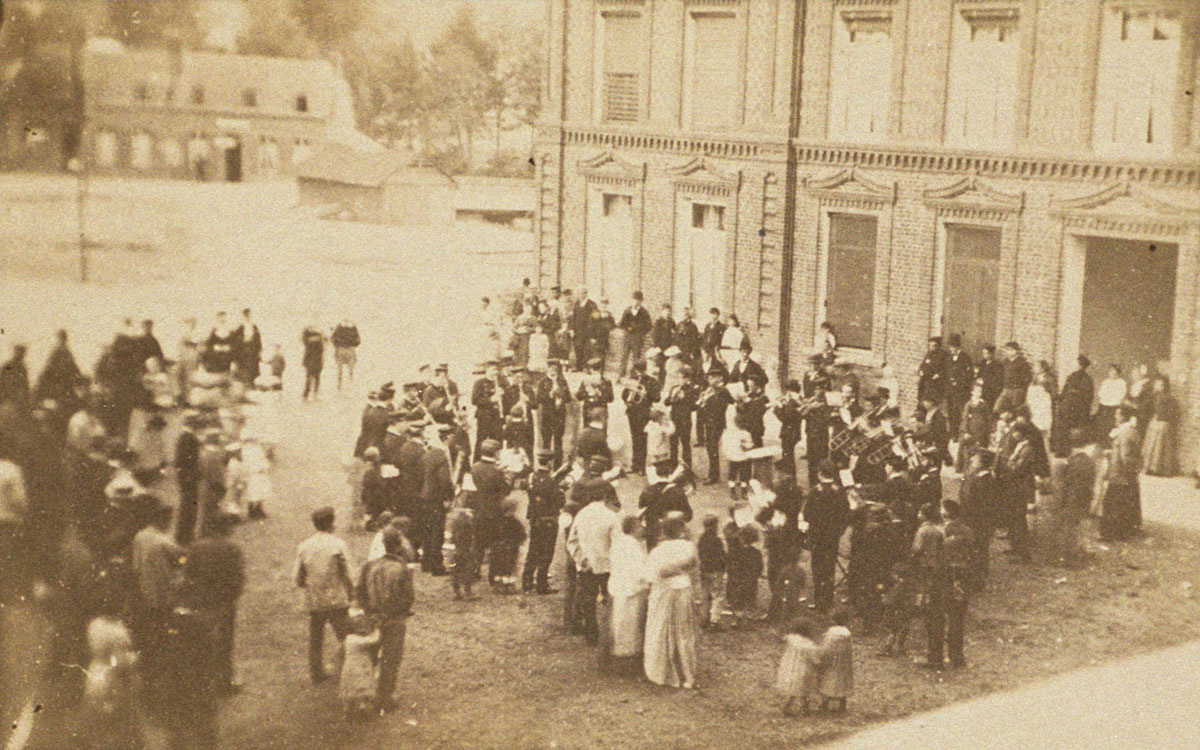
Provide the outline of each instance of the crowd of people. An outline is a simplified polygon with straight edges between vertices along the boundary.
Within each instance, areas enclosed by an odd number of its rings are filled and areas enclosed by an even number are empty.
[[[462,393],[446,364],[425,365],[399,386],[387,382],[370,393],[353,450],[354,524],[376,535],[361,568],[335,532],[335,510],[325,506],[312,513],[313,535],[298,545],[294,574],[309,616],[308,667],[314,684],[336,676],[349,717],[390,711],[414,599],[414,571],[447,578],[456,598],[474,601],[486,562],[488,587],[496,594],[563,595],[563,627],[600,651],[605,668],[675,687],[696,687],[699,630],[775,626],[785,642],[775,685],[791,708],[844,710],[853,685],[852,627],[890,654],[903,653],[912,621],[923,620],[929,669],[965,666],[964,633],[970,599],[986,589],[992,544],[1001,529],[1015,563],[1030,562],[1036,550],[1054,563],[1076,565],[1085,559],[1078,533],[1085,516],[1099,512],[1101,539],[1123,541],[1140,531],[1139,473],[1174,473],[1174,407],[1165,378],[1140,369],[1130,385],[1115,367],[1096,389],[1086,356],[1060,389],[1049,365],[1032,366],[1016,341],[971,359],[958,336],[934,337],[916,375],[916,410],[902,418],[898,381],[889,367],[866,373],[841,360],[834,327],[823,324],[802,377],[774,386],[737,319],[714,308],[702,329],[689,310],[649,312],[639,291],[618,319],[582,291],[551,289],[544,299],[527,282],[502,316],[483,300],[481,367]],[[213,747],[218,698],[239,691],[232,655],[235,612],[245,579],[241,552],[228,533],[240,521],[267,518],[285,366],[281,347],[264,357],[263,338],[248,309],[235,328],[222,312],[205,339],[190,325],[175,360],[168,362],[149,322],[126,325],[105,349],[90,378],[76,364],[64,332],[33,387],[19,346],[0,372],[0,521],[5,597],[41,596],[55,620],[56,664],[92,663],[85,675],[55,675],[79,710],[78,734],[116,732],[120,705],[134,728],[134,684],[151,722],[173,736],[178,747]],[[343,320],[330,333],[312,325],[303,331],[304,400],[318,398],[327,342],[333,346],[339,385],[353,377],[360,332]],[[697,535],[690,528],[700,483],[729,492],[723,512],[705,511]],[[339,641],[334,666],[325,664],[326,625]],[[553,586],[554,556],[564,550],[562,592]],[[962,478],[957,496],[945,491],[947,477]],[[179,503],[165,501],[171,474]]]
[[[229,535],[236,523],[266,518],[272,499],[272,462],[277,443],[285,363],[280,344],[268,355],[251,310],[245,309],[235,327],[221,311],[206,336],[188,319],[177,352],[168,360],[151,321],[125,320],[89,372],[80,367],[62,330],[37,379],[31,379],[22,344],[0,368],[0,523],[4,605],[37,601],[55,629],[44,690],[53,691],[53,706],[71,708],[45,713],[39,726],[77,738],[80,747],[139,748],[145,735],[165,734],[171,747],[215,747],[217,699],[240,691],[233,664],[234,621],[245,578],[241,551]],[[352,367],[358,331],[345,321],[331,332],[339,369]],[[305,370],[320,372],[322,355],[313,356],[305,331]]]

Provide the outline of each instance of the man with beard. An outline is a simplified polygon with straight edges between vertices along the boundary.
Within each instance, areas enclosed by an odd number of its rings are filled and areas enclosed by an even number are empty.
[[[983,386],[982,396],[990,409],[994,409],[998,398],[1003,388],[1003,364],[997,359],[995,346],[989,344],[983,347],[981,358],[976,367],[976,380],[981,381]]]
[[[573,342],[576,366],[582,369],[591,355],[589,343],[593,338],[593,324],[598,312],[597,304],[588,297],[588,290],[580,289],[578,293],[578,300],[570,316],[570,328]]]
[[[702,348],[707,360],[707,364],[710,369],[714,363],[718,361],[717,354],[727,326],[722,322],[719,308],[713,307],[710,311],[710,319],[705,325],[702,336]]]
[[[675,343],[675,324],[671,312],[671,307],[669,303],[664,303],[659,314],[652,323],[651,338],[652,345],[660,350],[665,351]]]
[[[624,332],[624,342],[619,371],[622,376],[627,375],[630,361],[636,365],[641,359],[645,337],[651,330],[653,325],[650,313],[642,306],[643,298],[642,292],[636,290],[632,296],[632,304],[624,311],[618,325]]]
[[[702,339],[693,317],[691,306],[685,306],[682,311],[682,316],[675,329],[674,343],[680,350],[685,362],[691,366],[694,372],[699,372],[702,365],[701,356],[702,346]]]
[[[946,355],[941,346],[943,339],[939,336],[934,336],[929,339],[928,350],[918,370],[918,401],[924,401],[928,400],[939,404],[945,399],[947,386],[947,360]]]
[[[834,581],[840,540],[849,523],[850,511],[846,491],[835,483],[835,467],[828,459],[818,468],[818,483],[810,492],[803,514],[804,520],[809,524],[808,533],[812,557],[811,561],[814,590],[814,606],[824,611],[830,610],[834,601]]]
[[[261,334],[258,327],[251,319],[251,311],[248,307],[242,310],[242,321],[235,333],[235,338],[237,342],[236,355],[236,376],[238,380],[248,385],[252,385],[259,376],[263,346]]]

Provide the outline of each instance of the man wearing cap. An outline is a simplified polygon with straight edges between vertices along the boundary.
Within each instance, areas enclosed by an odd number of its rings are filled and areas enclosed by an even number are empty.
[[[729,382],[734,383],[741,383],[749,391],[751,380],[757,379],[764,388],[769,381],[767,374],[760,364],[751,358],[751,349],[748,339],[744,339],[739,351],[739,359],[734,363],[729,375]]]
[[[679,348],[686,363],[692,367],[693,371],[698,372],[702,365],[701,357],[702,345],[702,340],[700,332],[694,320],[691,306],[684,306],[680,320],[676,325],[674,343]]]
[[[391,420],[391,410],[390,406],[391,398],[395,394],[386,386],[389,390],[372,392],[368,397],[368,402],[362,414],[360,425],[360,432],[355,444],[354,457],[361,458],[366,449],[372,447],[380,448],[387,432],[387,427]]]
[[[522,575],[522,590],[528,592],[535,590],[542,595],[553,593],[549,585],[549,569],[553,558],[559,525],[559,516],[564,506],[565,498],[555,478],[551,473],[549,462],[553,460],[553,453],[545,449],[539,450],[536,469],[530,477],[527,492],[528,497],[527,516],[529,527],[529,544]]]
[[[473,388],[471,402],[475,409],[476,430],[475,461],[479,460],[482,443],[489,439],[499,441],[503,436],[504,415],[512,405],[514,399],[509,392],[508,382],[500,375],[497,361],[485,362],[485,376],[476,381]]]
[[[420,395],[424,384],[418,380],[412,380],[403,385],[401,402],[396,406],[393,412],[394,416],[404,422],[413,422],[423,420],[427,417]]]
[[[539,454],[548,451],[554,467],[560,466],[563,458],[563,438],[565,430],[568,405],[572,399],[570,388],[562,372],[561,362],[556,359],[549,359],[547,373],[539,379],[535,387],[534,402],[540,437]]]
[[[962,348],[961,334],[951,333],[948,339],[949,353],[947,357],[946,376],[946,385],[947,395],[946,400],[949,428],[952,435],[959,431],[963,408],[970,398],[974,375],[974,368],[971,358]]]
[[[680,461],[691,470],[692,466],[692,450],[691,440],[693,421],[693,413],[697,408],[697,402],[701,391],[694,381],[692,367],[686,364],[681,368],[679,381],[672,385],[662,401],[670,409],[670,417],[674,427],[670,442],[670,454],[672,462]]]
[[[584,375],[574,397],[582,404],[585,414],[590,414],[593,409],[601,408],[607,414],[607,405],[614,400],[614,394],[612,382],[605,377],[602,368],[603,362],[598,358],[593,358],[587,362],[587,371]]]
[[[384,556],[369,562],[363,567],[355,593],[358,606],[375,621],[380,634],[378,674],[375,709],[382,712],[396,709],[397,703],[394,694],[398,671],[402,659],[407,627],[407,618],[411,616],[415,597],[412,576],[403,552],[404,540],[399,528],[390,527],[383,532]]]
[[[425,429],[426,449],[422,457],[423,478],[420,507],[417,519],[416,544],[421,550],[421,564],[423,570],[437,576],[445,574],[442,552],[445,530],[446,513],[455,496],[455,487],[452,476],[450,453],[444,440],[453,430],[452,425],[434,424]]]
[[[725,332],[726,326],[721,319],[720,309],[714,307],[709,310],[710,318],[703,329],[702,338],[702,346],[707,362],[707,367],[712,368],[715,363],[719,362],[718,353]]]
[[[635,291],[632,296],[632,303],[623,313],[618,326],[624,331],[624,343],[620,366],[620,373],[623,378],[629,372],[628,368],[631,360],[636,364],[641,358],[646,335],[650,332],[653,325],[650,314],[642,305],[644,295],[639,291]]]
[[[707,373],[708,386],[699,396],[697,400],[698,421],[702,427],[702,432],[707,455],[708,473],[706,484],[712,485],[720,483],[720,449],[721,437],[726,425],[726,416],[728,408],[734,401],[725,384],[725,374],[723,368],[717,366],[717,361],[713,359],[713,365]]]
[[[927,352],[918,369],[918,401],[924,401],[928,400],[940,404],[946,397],[947,357],[942,347],[942,337],[934,336],[929,339]]]
[[[445,363],[439,363],[434,370],[433,380],[426,386],[422,398],[426,410],[430,417],[441,424],[451,424],[454,420],[459,406],[459,394],[457,386],[448,376],[449,366]]]
[[[653,320],[651,332],[651,343],[660,350],[665,351],[675,344],[675,325],[672,315],[671,304],[663,303],[659,315]]]
[[[1002,389],[993,409],[997,414],[1007,411],[1012,411],[1026,403],[1027,391],[1033,380],[1033,370],[1031,364],[1027,361],[1019,344],[1014,341],[1008,341],[1004,347],[1004,355],[1002,385]]]
[[[660,393],[658,381],[647,374],[645,364],[640,361],[634,364],[632,380],[623,388],[622,399],[626,406],[626,414],[631,435],[632,449],[632,460],[631,473],[644,475],[646,468],[646,454],[647,446],[645,429],[650,419],[651,406],[659,400]]]
[[[473,511],[476,517],[476,553],[474,558],[477,563],[481,563],[485,553],[492,546],[501,514],[502,503],[511,490],[511,483],[504,473],[497,467],[496,461],[500,446],[499,440],[485,439],[479,446],[480,458],[471,468],[471,476],[476,488]],[[492,574],[491,565],[489,561],[489,581],[493,584],[497,582]]]

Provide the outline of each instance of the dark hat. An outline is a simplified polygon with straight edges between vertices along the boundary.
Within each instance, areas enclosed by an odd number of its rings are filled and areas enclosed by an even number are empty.
[[[435,369],[435,372],[449,372],[449,365],[446,363],[439,363]]]
[[[490,359],[482,362],[480,366],[485,368],[488,367],[496,366],[500,363],[494,359]]]
[[[809,355],[807,359],[811,363],[821,363],[824,359],[823,355],[819,353],[814,353]]]
[[[639,301],[643,301],[644,297],[642,291],[634,291],[632,295],[632,299]]]
[[[943,342],[943,338],[940,336],[934,335],[936,336],[932,336],[928,339],[930,343],[936,343],[940,344]]]
[[[710,367],[706,373],[707,377],[718,376],[723,378],[727,376],[727,371],[723,367],[715,366],[715,365]]]
[[[425,420],[415,421],[409,422],[406,427],[407,431],[410,435],[419,435],[425,430],[423,429],[431,423]]]
[[[404,389],[419,389],[423,387],[424,383],[420,381],[409,381],[404,384]]]
[[[1007,348],[1018,351],[1021,349],[1020,345],[1015,341],[1009,341],[1004,345],[1006,349]]]
[[[550,292],[555,293],[561,293],[562,290],[560,286],[553,286],[550,288]]]
[[[1086,369],[1088,367],[1092,364],[1090,359],[1084,354],[1080,354],[1077,359],[1079,366]]]
[[[489,438],[483,441],[480,445],[480,453],[489,457],[495,457],[501,448],[499,441]]]
[[[748,352],[752,351],[752,346],[748,338],[743,338],[739,346],[739,350],[742,352]]]
[[[951,333],[948,338],[948,344],[949,346],[958,348],[962,346],[962,341],[961,334],[957,333]]]

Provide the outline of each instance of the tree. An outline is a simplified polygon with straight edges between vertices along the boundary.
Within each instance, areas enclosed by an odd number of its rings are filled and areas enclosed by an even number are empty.
[[[241,54],[248,54],[281,57],[313,57],[317,52],[317,46],[308,36],[306,30],[296,14],[292,0],[250,0],[246,5],[247,16],[245,26],[237,41],[237,51]]]
[[[495,46],[480,33],[473,8],[465,4],[457,13],[443,32],[431,46],[428,66],[429,78],[437,84],[430,101],[431,110],[449,126],[465,159],[470,162],[473,155],[473,137],[483,123],[486,113],[495,109],[502,90],[497,87],[495,76],[497,57]]]
[[[360,0],[291,0],[295,16],[308,37],[325,53],[333,51],[346,52],[344,45],[353,40],[356,32],[361,28],[368,17],[367,6]]]
[[[196,0],[105,0],[108,12],[107,33],[128,45],[141,47],[177,45],[188,49],[197,47],[203,39],[204,34],[197,11]]]

